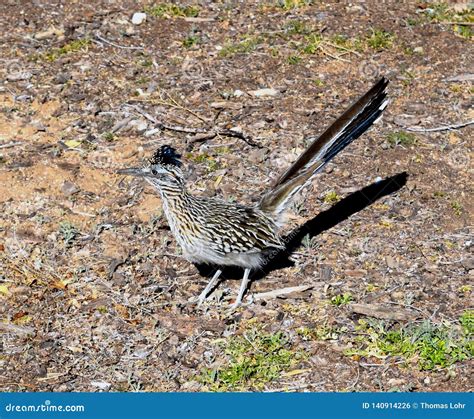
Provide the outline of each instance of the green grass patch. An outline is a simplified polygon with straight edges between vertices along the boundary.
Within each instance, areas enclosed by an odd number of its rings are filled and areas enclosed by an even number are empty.
[[[288,11],[311,5],[312,3],[313,5],[313,0],[278,0],[277,2],[277,6],[286,11]]]
[[[393,132],[388,135],[387,138],[388,143],[393,147],[400,145],[406,147],[414,146],[417,142],[417,138],[414,134],[403,131],[396,131],[398,132]]]
[[[305,22],[298,20],[292,20],[288,22],[283,26],[283,29],[287,34],[292,35],[302,35],[310,33],[311,31],[307,26]]]
[[[283,332],[267,333],[260,327],[255,327],[245,332],[243,336],[233,336],[227,339],[221,339],[218,343],[226,358],[224,365],[216,369],[205,369],[198,379],[211,391],[238,391],[261,390],[268,384],[277,379],[285,372],[289,370],[305,358],[305,354],[301,351],[293,349],[287,336]]]
[[[455,215],[457,216],[461,216],[463,211],[463,208],[461,204],[457,201],[453,201],[452,203],[451,201],[451,207],[453,210]]]
[[[474,342],[472,341],[474,316],[472,311],[467,311],[461,316],[456,324],[435,324],[429,321],[397,328],[391,327],[382,321],[373,319],[365,320],[359,320],[359,324],[356,328],[355,348],[346,351],[346,355],[352,356],[356,355],[366,357],[384,358],[389,357],[398,357],[408,362],[415,362],[420,370],[432,370],[446,368],[457,362],[472,359],[474,354]]]
[[[301,61],[301,57],[297,55],[291,55],[287,58],[288,64],[293,65],[299,64]]]
[[[219,52],[220,57],[227,57],[232,56],[236,54],[247,54],[255,50],[259,44],[263,43],[263,39],[259,36],[246,35],[241,41],[235,42],[227,41]]]
[[[186,156],[188,160],[190,160],[196,163],[203,164],[205,164],[207,172],[213,172],[219,169],[219,164],[217,160],[212,156],[208,154],[204,153],[197,154],[189,153]]]
[[[197,17],[200,12],[200,8],[197,6],[183,6],[171,3],[162,3],[157,5],[156,5],[145,8],[145,13],[155,17]]]
[[[343,198],[334,191],[331,191],[326,194],[324,198],[324,202],[328,204],[334,204],[338,202]]]
[[[191,48],[191,47],[200,43],[200,37],[196,35],[189,35],[182,41],[182,45],[186,48]]]
[[[382,50],[391,48],[393,46],[394,36],[392,33],[381,29],[371,29],[371,34],[366,38],[366,42],[369,47],[377,51],[382,51]]]
[[[77,52],[86,49],[91,43],[90,39],[86,38],[84,39],[80,39],[74,40],[66,44],[59,48],[54,48],[47,52],[41,55],[47,61],[54,62],[59,58],[67,54]]]
[[[345,293],[343,294],[339,294],[334,296],[330,299],[330,303],[335,306],[340,307],[338,306],[346,305],[353,301],[353,296],[349,293]]]
[[[469,7],[461,11],[454,11],[447,3],[435,3],[431,5],[422,12],[423,14],[420,20],[422,24],[425,21],[433,23],[438,23],[442,24],[448,22],[454,33],[461,37],[468,39],[472,39],[474,35],[474,32],[470,24],[474,23],[474,7]]]

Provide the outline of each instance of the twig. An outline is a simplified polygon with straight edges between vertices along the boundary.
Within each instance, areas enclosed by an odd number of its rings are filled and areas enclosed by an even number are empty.
[[[6,144],[0,145],[0,149],[9,148],[19,145],[23,144],[21,143],[23,142],[11,142]]]
[[[201,142],[214,137],[218,135],[237,138],[241,139],[249,145],[260,148],[262,147],[260,144],[256,143],[249,137],[238,131],[227,129],[215,129],[195,128],[166,124],[159,121],[151,115],[135,105],[130,104],[124,105],[131,108],[151,122],[156,125],[157,128],[164,129],[172,131],[181,132],[192,134],[202,134],[202,136],[191,142]]]
[[[334,59],[345,62],[350,63],[350,61],[340,57],[341,56],[334,55],[329,52],[326,49],[325,50],[321,44],[318,49],[326,55]]]
[[[145,47],[127,46],[123,46],[107,40],[107,39],[104,38],[97,34],[96,37],[98,40],[104,43],[117,48],[124,49],[139,50],[143,50],[144,48]]]
[[[311,285],[303,285],[301,286],[297,286],[284,288],[256,294],[253,296],[256,301],[258,300],[262,300],[276,298],[289,294],[293,293],[306,291],[313,288],[313,286]]]
[[[356,51],[339,45],[335,44],[332,43],[327,41],[323,41],[323,43],[337,49],[340,49],[354,54],[355,55],[360,57],[362,55]]]
[[[165,93],[168,97],[172,104],[165,102],[164,103],[176,108],[179,109],[183,110],[189,113],[204,122],[208,122],[210,121],[202,117],[193,111],[185,107],[176,101],[169,93],[165,91]]]
[[[474,124],[474,119],[469,121],[461,123],[449,125],[442,126],[433,128],[411,127],[404,127],[407,131],[416,132],[437,132],[441,131],[452,130],[461,128]]]
[[[442,22],[437,22],[440,24],[454,25],[469,26],[474,26],[474,22],[462,22],[448,21],[444,21]]]

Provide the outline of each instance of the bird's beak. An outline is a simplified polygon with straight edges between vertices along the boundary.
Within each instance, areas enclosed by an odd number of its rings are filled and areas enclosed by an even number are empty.
[[[143,177],[147,175],[149,171],[144,168],[124,168],[126,169],[121,169],[116,172],[119,174],[126,175]]]

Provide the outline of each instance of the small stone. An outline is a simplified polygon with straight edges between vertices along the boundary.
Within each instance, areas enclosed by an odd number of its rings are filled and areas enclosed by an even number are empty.
[[[415,49],[413,51],[418,54],[423,54],[424,50],[423,47],[420,46],[420,47],[413,48]]]
[[[132,19],[132,24],[137,25],[139,25],[146,21],[147,16],[146,13],[138,12],[137,12],[133,14]]]
[[[70,196],[80,191],[80,189],[73,183],[69,181],[65,181],[62,186],[61,189],[61,190],[66,196]]]
[[[467,271],[470,271],[474,269],[474,258],[469,258],[462,261],[461,264]]]
[[[128,126],[135,130],[137,133],[141,134],[146,132],[148,128],[148,126],[147,122],[143,119],[136,119],[138,120],[133,120],[129,122]]]
[[[94,387],[96,387],[100,389],[101,390],[106,391],[110,389],[111,385],[112,384],[104,381],[92,381],[90,384]]]
[[[32,73],[27,71],[15,71],[13,72],[8,74],[6,78],[9,81],[17,81],[28,80],[32,77]]]
[[[280,91],[272,88],[262,88],[264,89],[260,89],[248,92],[252,95],[256,97],[273,97],[278,95],[279,93],[280,95]]]
[[[391,256],[387,256],[385,259],[386,262],[388,267],[391,268],[397,268],[398,266],[398,262]]]
[[[64,84],[68,82],[71,78],[71,75],[68,73],[60,73],[55,76],[54,81],[57,84]]]
[[[236,89],[233,93],[233,96],[238,98],[239,97],[243,96],[244,94],[244,92],[243,91],[237,89],[237,91]]]
[[[51,38],[55,36],[58,37],[64,35],[64,30],[53,27],[51,27],[46,30],[41,32],[39,32],[34,35],[34,38],[38,40],[43,40]]]
[[[309,359],[314,365],[319,366],[324,366],[328,364],[328,360],[317,355],[315,355],[309,358]]]

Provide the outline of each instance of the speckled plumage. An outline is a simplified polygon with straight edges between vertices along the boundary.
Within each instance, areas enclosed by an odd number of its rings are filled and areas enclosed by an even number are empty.
[[[387,104],[385,91],[388,81],[383,78],[356,102],[322,134],[312,142],[308,148],[288,170],[282,174],[273,187],[265,194],[256,206],[247,206],[226,202],[220,199],[194,196],[187,191],[181,167],[180,155],[171,147],[166,145],[158,149],[146,166],[139,169],[124,169],[121,173],[143,177],[158,190],[162,198],[164,210],[171,229],[183,251],[183,255],[191,262],[212,264],[218,267],[227,266],[238,266],[245,269],[244,275],[235,306],[240,304],[248,282],[250,270],[261,267],[267,255],[285,247],[278,233],[281,217],[291,199],[302,188],[336,155],[378,120]],[[221,272],[219,268],[208,285],[199,297],[199,303],[203,302],[209,292],[216,283]]]

